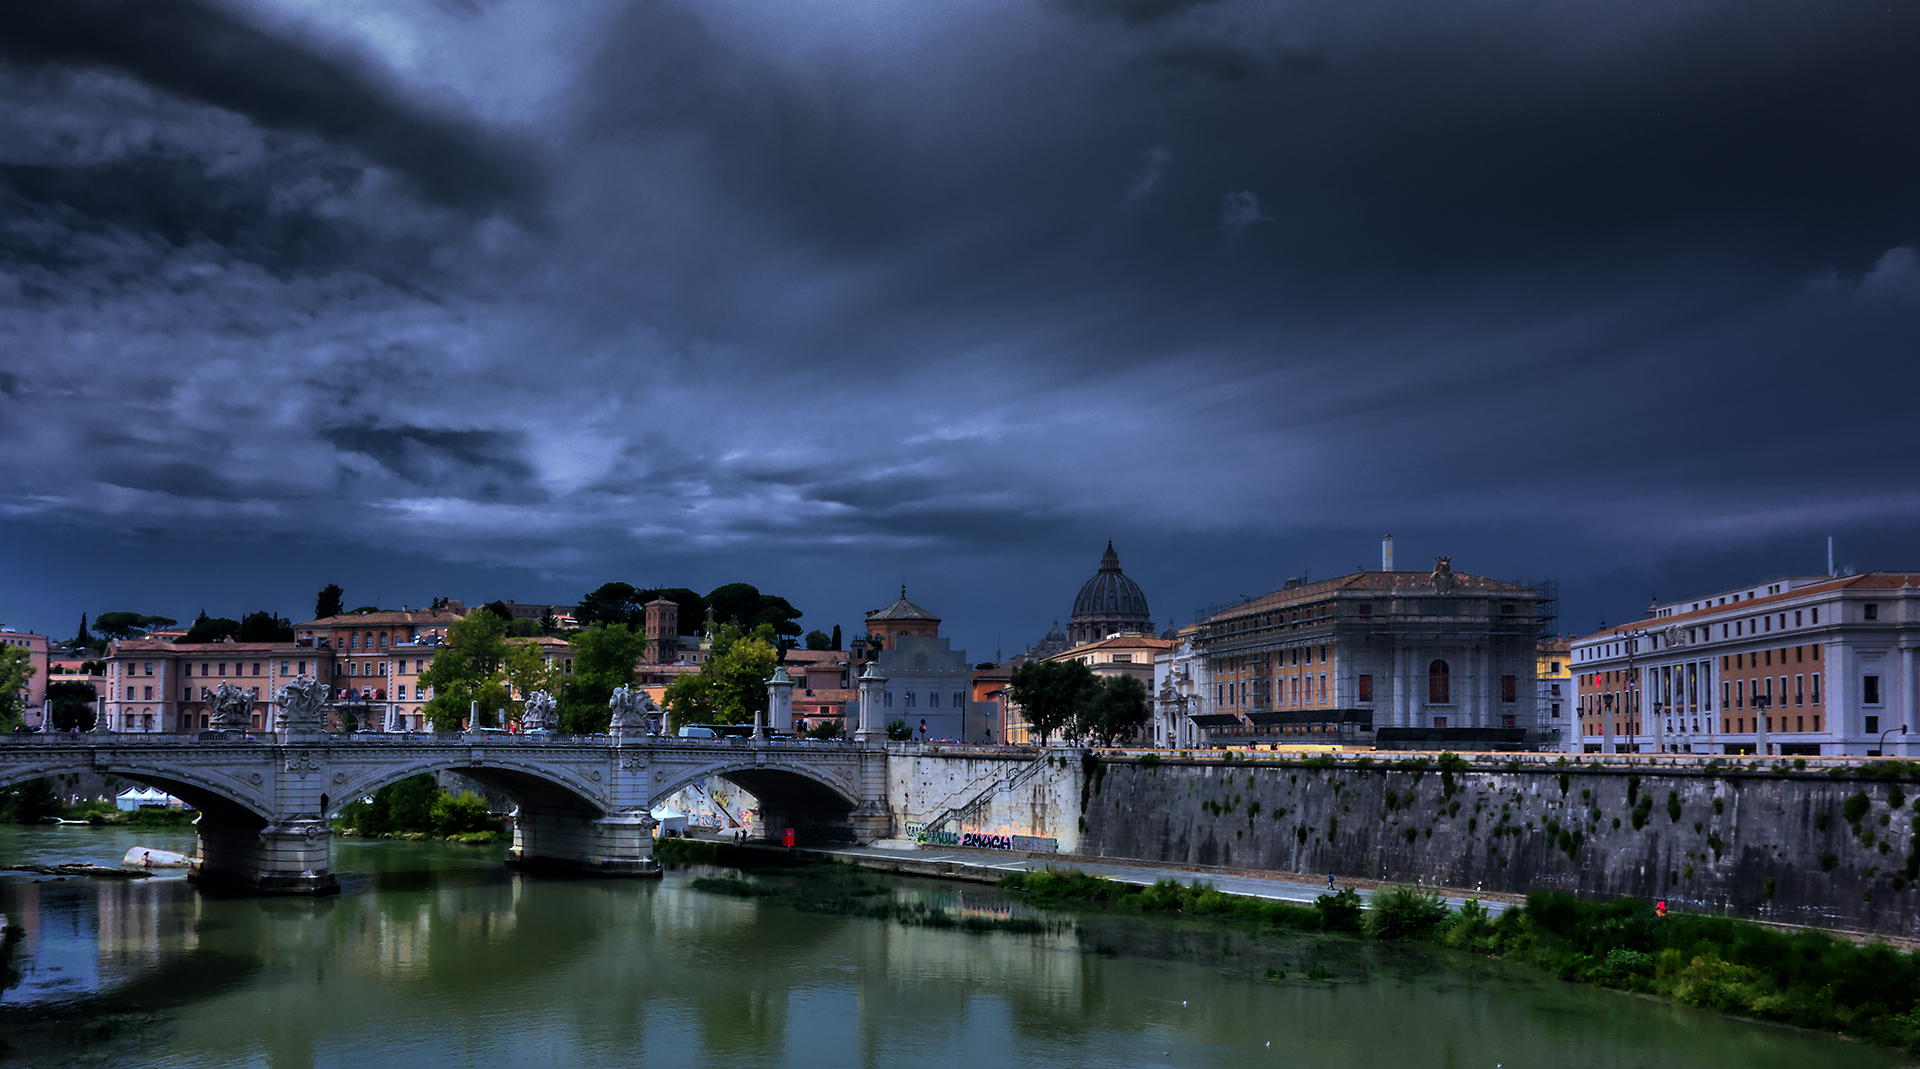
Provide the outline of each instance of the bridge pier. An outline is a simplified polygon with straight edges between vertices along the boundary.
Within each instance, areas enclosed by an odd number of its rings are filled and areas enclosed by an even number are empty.
[[[652,854],[656,821],[645,812],[597,816],[579,811],[534,809],[523,805],[514,820],[514,839],[507,858],[509,864],[531,868],[564,869],[620,876],[660,876],[663,870]]]
[[[261,894],[329,895],[339,892],[339,885],[330,868],[330,828],[323,819],[292,819],[261,824],[219,820],[204,812],[198,828],[201,854],[190,875],[195,881]]]

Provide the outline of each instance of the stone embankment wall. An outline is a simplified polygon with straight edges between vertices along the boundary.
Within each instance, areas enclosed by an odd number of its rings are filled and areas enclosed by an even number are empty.
[[[959,823],[986,831],[991,818],[1005,831],[1059,838],[1061,851],[1112,858],[1347,876],[1516,893],[1548,888],[1666,900],[1672,908],[1908,936],[1920,935],[1920,855],[1915,852],[1920,786],[1874,776],[1875,764],[1795,768],[1789,760],[1733,767],[1648,757],[1562,765],[1534,758],[1239,761],[1101,757],[1055,752],[1006,799],[987,799]],[[920,769],[919,782],[940,780],[932,769]],[[977,784],[987,769],[969,768]]]
[[[1079,791],[1078,754],[1070,751],[992,756],[901,747],[889,756],[887,789],[894,835],[913,839],[923,830],[980,833],[994,836],[1051,839],[1058,852],[1075,853],[1080,847],[1076,817]]]

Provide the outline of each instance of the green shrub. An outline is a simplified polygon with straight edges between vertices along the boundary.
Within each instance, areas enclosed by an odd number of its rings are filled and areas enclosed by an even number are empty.
[[[1359,931],[1363,909],[1359,895],[1350,887],[1333,894],[1322,894],[1315,899],[1314,908],[1319,912],[1323,927],[1330,931]]]
[[[492,816],[485,800],[475,793],[463,791],[456,794],[443,793],[433,802],[430,813],[433,831],[439,835],[448,837],[472,833],[496,831],[499,825]]]
[[[1676,823],[1680,820],[1682,812],[1682,806],[1677,792],[1670,791],[1668,797],[1666,808],[1670,818],[1670,822]]]
[[[1857,793],[1847,799],[1843,807],[1843,816],[1849,824],[1856,827],[1871,808],[1871,800],[1863,793]]]
[[[1384,891],[1378,891],[1372,897],[1364,921],[1364,931],[1378,938],[1391,939],[1417,938],[1431,935],[1448,918],[1451,911],[1438,894],[1414,886],[1400,885]]]

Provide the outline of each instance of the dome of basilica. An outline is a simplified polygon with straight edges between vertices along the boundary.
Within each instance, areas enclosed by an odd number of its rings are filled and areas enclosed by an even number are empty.
[[[1075,600],[1069,630],[1074,642],[1092,641],[1120,631],[1152,631],[1147,600],[1141,588],[1121,571],[1117,555],[1110,540],[1098,571],[1084,584]]]

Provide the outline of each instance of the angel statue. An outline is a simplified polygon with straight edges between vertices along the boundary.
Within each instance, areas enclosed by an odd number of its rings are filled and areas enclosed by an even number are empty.
[[[329,688],[313,676],[301,676],[280,687],[274,696],[279,710],[277,729],[284,731],[307,729],[318,730],[322,727],[321,707],[328,697]]]
[[[522,729],[527,732],[544,731],[553,731],[558,727],[557,703],[550,694],[542,690],[536,690],[529,694],[525,700],[521,720]]]
[[[649,698],[643,689],[620,686],[613,691],[609,704],[612,711],[611,726],[614,731],[646,730],[645,713]]]
[[[246,730],[252,727],[251,712],[255,699],[240,687],[228,682],[222,682],[209,696],[208,703],[212,711],[210,727],[217,730]]]

